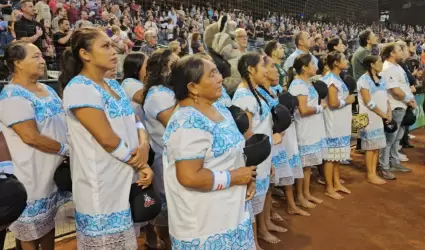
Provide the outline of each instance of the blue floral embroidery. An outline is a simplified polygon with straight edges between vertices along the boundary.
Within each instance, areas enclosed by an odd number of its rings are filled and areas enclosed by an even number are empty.
[[[274,94],[278,95],[279,94],[283,92],[283,90],[282,86],[278,85],[274,86],[272,86],[271,89],[273,90]],[[277,68],[280,70],[282,69]],[[283,73],[282,71],[281,76]]]
[[[341,87],[341,95],[343,95],[343,96],[349,93],[348,87],[346,85],[343,81],[339,76],[337,76],[331,72],[329,72],[323,77],[323,81],[329,84],[330,80],[335,79],[335,81],[339,82],[339,84],[335,85],[339,90]],[[333,83],[336,84],[336,82]]]
[[[217,101],[217,102],[226,107],[230,107],[231,105],[231,99],[226,90],[222,85],[222,95]]]
[[[252,225],[251,219],[247,219],[247,220],[239,224],[236,229],[231,229],[223,233],[219,233],[209,236],[203,243],[198,237],[190,241],[179,240],[171,235],[172,248],[176,250],[244,250],[252,248],[254,241]]]
[[[101,94],[104,105],[105,104],[107,113],[111,119],[123,116],[130,116],[134,114],[133,110],[131,106],[131,102],[127,95],[126,95],[124,91],[117,81],[109,79],[105,79],[105,81],[112,90],[121,98],[117,100],[106,91],[98,85],[91,80],[84,76],[79,75],[75,77],[68,83],[67,88],[71,87],[72,85],[79,84],[91,85]],[[98,106],[94,106],[94,108],[100,109],[102,108]],[[88,105],[82,104],[78,106],[90,106]],[[72,106],[71,108],[78,107],[76,106]]]
[[[350,135],[346,136],[344,136],[332,138],[326,138],[326,144],[328,148],[337,148],[346,147],[350,145]]]
[[[155,92],[165,92],[174,97],[175,96],[174,92],[170,89],[164,86],[160,85],[156,86],[151,87],[146,95],[146,99],[150,98]]]
[[[376,128],[378,129],[368,130],[364,130],[360,131],[360,138],[363,140],[367,140],[376,139],[385,138],[385,133],[383,128]]]
[[[293,158],[288,159],[288,163],[289,165],[292,169],[296,167],[300,167],[302,166],[301,159],[301,158],[299,154],[296,154],[291,157]]]
[[[275,168],[279,168],[282,164],[286,164],[287,162],[287,154],[285,150],[283,149],[276,154],[272,157],[272,163]]]
[[[292,93],[292,89],[296,87],[294,86],[301,85],[305,86],[308,90],[308,102],[317,98],[318,98],[318,94],[315,88],[311,85],[304,82],[304,81],[300,79],[296,79],[291,82],[288,92]]]
[[[37,200],[27,201],[27,205],[25,209],[21,215],[18,220],[25,223],[30,223],[39,220],[42,218],[48,217],[49,214],[53,212],[59,207],[67,202],[71,200],[71,194],[69,193],[57,192],[53,192],[49,197]]]
[[[180,107],[172,116],[164,133],[163,139],[165,144],[169,141],[170,135],[175,132],[180,128],[189,129],[199,129],[210,133],[213,138],[211,147],[214,157],[220,156],[226,152],[240,144],[244,139],[238,130],[234,121],[230,117],[230,111],[219,108],[218,109],[223,115],[225,119],[219,123],[214,123],[195,109],[191,107]]]
[[[386,87],[386,83],[384,79],[385,78],[381,78],[379,82],[379,86],[376,86],[372,79],[368,74],[365,74],[360,77],[359,81],[361,80],[365,80],[368,82],[369,86],[369,92],[372,94],[379,91],[387,91]]]
[[[49,95],[45,97],[38,97],[31,92],[27,90],[19,85],[15,84],[9,84],[4,87],[1,95],[1,99],[4,99],[8,97],[20,97],[30,101],[34,109],[34,113],[35,119],[37,123],[41,123],[47,119],[56,115],[64,113],[61,99],[57,95],[55,91],[50,87],[44,84],[42,84],[45,89],[49,92]],[[6,124],[9,126],[12,124]],[[21,122],[20,120],[16,122]]]
[[[256,88],[256,89],[260,94],[262,96],[267,100],[267,104],[268,104],[270,110],[273,107],[277,106],[279,103],[276,96],[276,99],[271,96],[263,89],[259,87]]]
[[[254,94],[248,89],[244,88],[238,88],[235,93],[233,97],[233,102],[239,99],[247,96],[250,97],[255,98]],[[266,102],[260,97],[259,97],[261,104],[262,113],[260,117],[260,121],[262,121],[271,113],[270,108]],[[254,116],[253,120],[256,116],[256,114],[260,115],[260,107],[259,107],[257,102],[255,102],[255,110],[250,110],[250,112],[252,112]],[[242,109],[246,109],[246,107],[241,107]]]
[[[266,194],[268,190],[270,182],[270,179],[268,175],[267,177],[266,177],[262,179],[258,179],[258,177],[257,176],[256,183],[256,192],[255,197],[261,196]]]
[[[118,233],[130,229],[133,225],[131,210],[129,209],[109,214],[98,214],[94,215],[84,214],[76,211],[75,216],[76,226],[76,230],[81,233],[87,236],[92,237],[101,236]]]
[[[299,146],[299,151],[301,156],[309,155],[310,154],[314,154],[322,151],[323,145],[322,147],[323,143],[322,140],[318,142],[310,145],[305,145]]]

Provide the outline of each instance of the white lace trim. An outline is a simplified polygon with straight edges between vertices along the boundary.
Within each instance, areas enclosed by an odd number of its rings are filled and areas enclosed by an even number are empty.
[[[361,149],[366,150],[374,150],[381,149],[386,147],[386,139],[385,137],[381,138],[383,137],[375,139],[367,139],[369,140],[362,139],[361,144]]]
[[[262,196],[257,196],[252,199],[252,211],[254,216],[262,212],[264,208],[265,199],[266,195],[260,195]]]
[[[130,229],[114,234],[95,237],[90,237],[77,232],[77,244],[78,250],[100,250],[98,249],[107,250],[136,250],[138,246],[137,247],[137,242],[134,228],[132,226]]]
[[[323,160],[330,161],[342,161],[350,159],[350,147],[348,144],[348,146],[337,148],[324,148],[323,155]]]
[[[311,154],[301,155],[301,160],[303,167],[310,167],[319,165],[323,163],[323,155],[322,151],[314,153]]]

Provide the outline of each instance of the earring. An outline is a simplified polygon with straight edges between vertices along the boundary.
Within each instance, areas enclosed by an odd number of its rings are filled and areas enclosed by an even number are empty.
[[[198,95],[195,95],[195,103],[198,103],[199,102]]]

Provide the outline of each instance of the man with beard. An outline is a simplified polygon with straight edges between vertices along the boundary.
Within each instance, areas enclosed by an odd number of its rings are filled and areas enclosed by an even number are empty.
[[[411,170],[401,165],[398,154],[398,147],[401,139],[404,133],[404,128],[401,124],[407,108],[409,106],[415,109],[417,106],[404,70],[399,64],[403,59],[403,52],[399,44],[395,43],[390,43],[385,45],[382,52],[382,56],[385,61],[383,65],[383,70],[381,74],[386,83],[386,87],[389,93],[388,97],[392,112],[392,118],[397,124],[398,129],[393,133],[386,133],[386,147],[380,150],[379,161],[381,168],[379,173],[384,179],[395,180],[396,178],[390,171],[410,172]]]
[[[70,26],[69,21],[65,18],[63,18],[58,21],[58,27],[59,31],[53,34],[53,40],[56,51],[56,57],[59,61],[63,52],[64,52],[66,48],[70,46],[70,39],[72,35],[74,29],[70,29]]]

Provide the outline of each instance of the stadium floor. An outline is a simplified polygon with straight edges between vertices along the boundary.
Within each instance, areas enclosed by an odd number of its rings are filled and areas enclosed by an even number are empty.
[[[364,161],[362,155],[353,154],[353,166],[343,166],[341,171],[347,187],[352,191],[352,195],[345,195],[343,200],[338,201],[325,197],[323,193],[324,187],[314,182],[312,186],[312,192],[325,202],[308,211],[313,215],[309,217],[294,216],[288,215],[283,208],[284,204],[276,208],[285,219],[281,225],[289,229],[288,232],[279,234],[281,242],[275,245],[260,243],[264,250],[354,250],[362,249],[373,250],[383,249],[390,250],[408,249],[413,250],[425,249],[425,240],[424,236],[425,226],[425,128],[416,130],[413,134],[418,136],[410,141],[417,148],[404,150],[410,161],[404,165],[413,169],[413,173],[397,173],[397,181],[390,181],[384,186],[376,186],[365,182]],[[76,249],[76,242],[74,237],[57,242],[56,250],[65,250]],[[141,237],[139,241],[141,246],[143,241]]]

